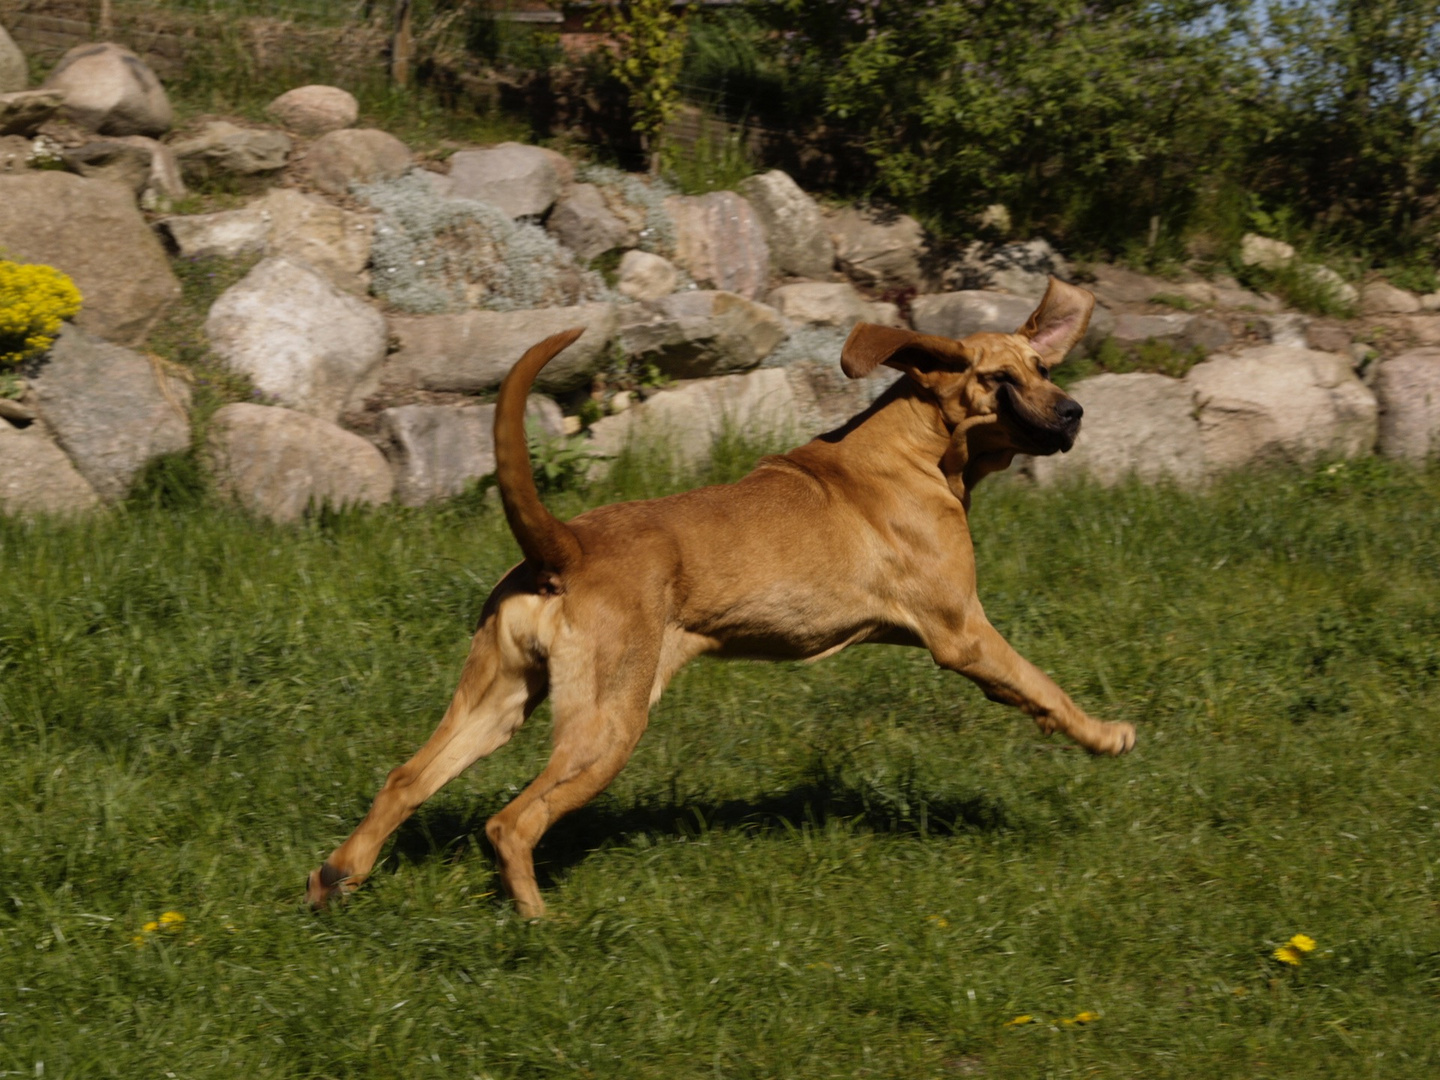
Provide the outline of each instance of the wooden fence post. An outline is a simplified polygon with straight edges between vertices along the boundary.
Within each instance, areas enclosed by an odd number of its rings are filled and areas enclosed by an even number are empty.
[[[403,87],[408,85],[411,78],[414,53],[414,45],[412,21],[412,0],[396,0],[395,23],[391,52],[391,80],[393,85]]]

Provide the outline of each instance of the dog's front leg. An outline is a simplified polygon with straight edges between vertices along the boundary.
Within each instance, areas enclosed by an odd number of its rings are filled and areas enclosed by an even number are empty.
[[[1135,743],[1135,729],[1128,723],[1099,721],[1086,714],[1047,675],[1015,651],[981,613],[968,616],[960,629],[943,631],[926,642],[937,663],[974,681],[991,700],[1016,706],[1033,716],[1043,732],[1060,731],[1092,753],[1118,755],[1129,751]]]

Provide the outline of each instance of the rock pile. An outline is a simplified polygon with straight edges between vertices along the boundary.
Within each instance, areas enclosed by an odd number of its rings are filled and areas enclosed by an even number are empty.
[[[0,33],[0,246],[10,258],[58,266],[84,294],[82,314],[0,406],[0,513],[76,512],[121,499],[148,460],[191,447],[190,392],[184,373],[136,350],[181,293],[171,259],[254,260],[251,271],[216,300],[203,326],[211,353],[254,385],[256,400],[225,406],[209,420],[199,452],[221,490],[254,513],[284,522],[321,503],[422,503],[451,496],[493,470],[491,394],[522,351],[550,333],[581,325],[586,333],[543,372],[532,407],[535,430],[552,439],[574,430],[585,413],[588,445],[603,456],[638,438],[658,440],[680,464],[702,459],[725,424],[755,436],[807,437],[860,411],[885,387],[884,377],[849,383],[838,371],[838,346],[857,321],[877,322],[955,338],[1022,325],[1051,274],[1074,279],[1074,268],[1044,240],[985,244],[945,256],[913,218],[874,206],[823,207],[779,170],[751,177],[736,190],[693,196],[521,143],[458,149],[445,160],[420,161],[390,133],[360,127],[356,99],[338,87],[300,86],[270,104],[271,126],[215,119],[176,133],[164,87],[132,52],[104,43],[72,50],[40,89],[28,90],[10,40]],[[1440,451],[1440,294],[1420,297],[1378,280],[1358,291],[1277,240],[1247,236],[1241,257],[1253,266],[1298,269],[1365,314],[1365,325],[1304,317],[1228,278],[1163,280],[1118,267],[1095,266],[1086,280],[1100,301],[1080,353],[1147,348],[1187,357],[1185,375],[1102,374],[1072,387],[1086,411],[1083,432],[1071,454],[1020,463],[1041,484],[1079,477],[1196,483],[1253,463],[1373,453],[1418,460]],[[198,215],[165,211],[187,188],[219,177],[252,195],[243,207]],[[651,389],[616,377],[647,370]]]

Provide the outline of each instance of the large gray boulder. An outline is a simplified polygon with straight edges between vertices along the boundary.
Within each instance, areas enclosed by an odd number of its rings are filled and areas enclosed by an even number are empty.
[[[393,494],[394,482],[390,467],[378,449],[364,439],[324,420],[288,409],[235,402],[222,408],[211,419],[207,439],[208,456],[218,490],[252,513],[279,522],[297,521],[311,507],[387,503]]]
[[[102,341],[67,325],[49,351],[48,360],[32,382],[41,415],[76,467],[102,499],[112,503],[125,497],[136,475],[155,457],[188,449],[192,439],[189,419],[190,389],[188,382],[165,370],[161,363],[128,349]]]
[[[0,94],[7,94],[24,90],[28,84],[28,63],[26,57],[13,40],[4,26],[0,26]]]
[[[269,234],[269,222],[258,210],[246,208],[203,214],[173,216],[159,220],[155,225],[168,239],[177,254],[183,258],[214,258],[233,259],[264,252]]]
[[[757,441],[795,441],[796,398],[787,374],[779,369],[764,369],[744,374],[696,381],[655,393],[643,403],[597,422],[589,430],[596,452],[611,458],[633,444],[668,454],[674,468],[692,467],[707,459],[719,434],[729,431]]]
[[[958,339],[980,332],[1011,333],[1025,324],[1037,304],[1033,299],[979,290],[964,290],[920,296],[911,303],[912,326],[922,333]]]
[[[337,87],[322,85],[309,85],[290,90],[278,96],[267,106],[266,113],[289,130],[303,135],[317,136],[352,126],[358,118],[358,103],[352,94]]]
[[[386,365],[382,378],[385,383],[417,386],[431,390],[473,393],[495,388],[527,349],[553,334],[583,325],[585,333],[542,369],[535,386],[543,392],[563,392],[588,385],[615,330],[615,307],[611,304],[599,303],[570,307],[501,312],[475,310],[454,314],[392,318],[391,330],[399,346]]]
[[[63,150],[61,154],[62,161],[69,170],[87,179],[107,181],[126,187],[138,196],[148,184],[152,168],[153,151],[149,147],[103,138]]]
[[[1138,345],[1148,341],[1162,342],[1181,349],[1198,347],[1209,352],[1228,346],[1233,338],[1227,325],[1219,319],[1187,313],[1152,315],[1121,313],[1116,318],[1112,336],[1122,345]]]
[[[489,404],[442,405],[413,404],[386,409],[380,413],[382,428],[395,450],[396,499],[404,505],[415,506],[458,494],[470,483],[495,472],[493,424],[495,405]]]
[[[264,218],[268,225],[266,251],[269,255],[284,256],[306,263],[322,273],[345,292],[361,295],[368,293],[370,277],[368,269],[375,227],[375,215],[341,208],[315,196],[306,195],[292,188],[276,188],[247,208]]]
[[[213,304],[204,328],[213,349],[232,369],[247,374],[261,392],[294,409],[328,420],[335,420],[364,381],[385,358],[387,343],[386,323],[380,313],[362,301],[339,290],[326,276],[307,264],[284,257],[266,257]]]
[[[848,283],[802,282],[782,286],[772,291],[766,301],[789,320],[800,324],[849,328],[862,321],[891,325],[899,325],[899,315],[894,304],[869,302]]]
[[[581,183],[573,186],[565,197],[557,203],[546,222],[546,228],[555,238],[582,259],[591,260],[612,249],[633,246],[638,242],[638,232],[613,211],[600,189],[593,184]]]
[[[0,94],[0,136],[18,135],[30,138],[36,134],[41,126],[59,110],[64,101],[64,94],[53,90],[22,91]]]
[[[751,300],[758,299],[767,289],[770,273],[770,253],[760,218],[748,202],[733,192],[717,191],[701,196],[672,196],[664,200],[664,207],[675,227],[675,262],[701,285],[736,294]]]
[[[305,154],[303,165],[311,180],[321,190],[334,195],[347,194],[353,185],[369,184],[398,178],[410,169],[413,159],[408,147],[393,136],[376,129],[347,129],[331,132],[317,139]]]
[[[1352,457],[1370,453],[1376,444],[1378,408],[1375,397],[1355,376],[1348,358],[1301,348],[1271,345],[1254,348],[1196,365],[1184,378],[1194,393],[1207,466],[1212,473],[1272,462],[1307,463],[1323,456]]]
[[[1003,290],[1037,301],[1046,293],[1051,275],[1068,280],[1072,272],[1069,263],[1043,238],[1000,245],[984,259],[984,273],[988,287]]]
[[[494,404],[471,404],[437,405],[414,404],[389,408],[380,412],[381,426],[393,450],[397,501],[413,507],[461,493],[469,484],[494,473]],[[548,438],[559,438],[564,434],[563,417],[554,401],[541,395],[532,395],[527,403],[527,427]]]
[[[679,281],[679,272],[672,262],[658,255],[640,250],[630,250],[625,253],[619,264],[617,288],[621,294],[640,301],[658,300],[675,291]]]
[[[97,133],[109,135],[159,135],[169,130],[173,120],[173,111],[161,83],[150,68],[130,50],[112,43],[79,45],[66,53],[44,82],[43,88],[59,91],[66,97],[61,111],[70,120]]]
[[[1084,407],[1082,426],[1074,446],[1068,453],[1030,459],[1029,471],[1038,483],[1048,484],[1086,477],[1108,487],[1132,476],[1146,482],[1169,480],[1183,484],[1197,484],[1205,478],[1206,466],[1199,426],[1194,415],[1194,389],[1183,381],[1152,373],[1105,374],[1075,383],[1068,392]]]
[[[12,261],[49,264],[70,275],[83,296],[83,306],[75,321],[80,327],[104,339],[126,345],[139,345],[155,323],[182,293],[161,243],[146,223],[131,192],[121,186],[50,170],[0,175],[0,247]]]
[[[924,276],[921,263],[926,241],[923,227],[915,219],[900,213],[872,208],[846,207],[829,216],[828,223],[840,268],[856,281],[877,288],[917,288],[923,286]]]
[[[96,492],[77,470],[66,455],[51,439],[43,424],[35,423],[20,429],[0,418],[0,514],[13,516],[66,515],[92,509],[100,503]]]
[[[888,368],[879,368],[867,378],[852,379],[845,375],[839,364],[840,349],[838,345],[826,355],[801,359],[783,368],[794,400],[794,434],[796,443],[839,427],[867,408],[897,380],[907,376]]]
[[[513,218],[542,215],[554,205],[567,179],[555,153],[536,146],[507,142],[489,149],[459,151],[449,158],[450,196],[477,200],[497,207]]]
[[[819,205],[782,170],[771,171],[748,178],[739,185],[739,192],[753,207],[764,228],[773,268],[781,273],[810,278],[826,278],[834,270],[835,248]]]
[[[1177,292],[1174,284],[1164,279],[1140,273],[1123,267],[1110,264],[1098,264],[1092,268],[1094,280],[1085,286],[1096,295],[1098,300],[1108,305],[1144,304],[1150,302],[1154,296]]]
[[[1255,320],[1255,328],[1270,344],[1304,348],[1312,347],[1308,333],[1311,321],[1308,316],[1296,313],[1262,315]]]
[[[143,149],[150,155],[150,168],[146,183],[140,195],[140,206],[149,211],[162,211],[168,209],[171,201],[185,197],[188,193],[177,160],[169,146],[155,139],[145,136],[115,136],[112,140]]]
[[[1418,297],[1385,281],[1374,281],[1364,286],[1360,293],[1360,307],[1362,315],[1399,314],[1415,314],[1422,311],[1422,304]]]
[[[1432,459],[1440,452],[1440,348],[1430,347],[1413,350],[1378,364],[1371,384],[1379,402],[1379,452],[1388,457],[1420,461]]]
[[[1279,270],[1289,265],[1295,259],[1296,253],[1292,245],[1285,242],[1251,233],[1247,233],[1241,239],[1240,258],[1242,264],[1270,270]]]
[[[723,291],[692,291],[677,293],[651,304],[622,309],[617,340],[622,354],[650,363],[666,374],[678,378],[695,378],[727,374],[752,368],[766,358],[785,337],[789,328],[783,317],[772,308]]]
[[[216,120],[208,123],[193,137],[173,144],[172,148],[184,176],[192,180],[201,180],[220,175],[249,176],[279,171],[287,164],[293,143],[289,136],[279,130],[242,128],[229,122]]]

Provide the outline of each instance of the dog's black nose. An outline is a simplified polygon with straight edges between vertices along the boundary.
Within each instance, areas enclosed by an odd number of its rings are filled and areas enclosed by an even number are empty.
[[[1079,402],[1067,397],[1056,405],[1055,412],[1059,420],[1067,425],[1078,423],[1083,415],[1083,408]]]

